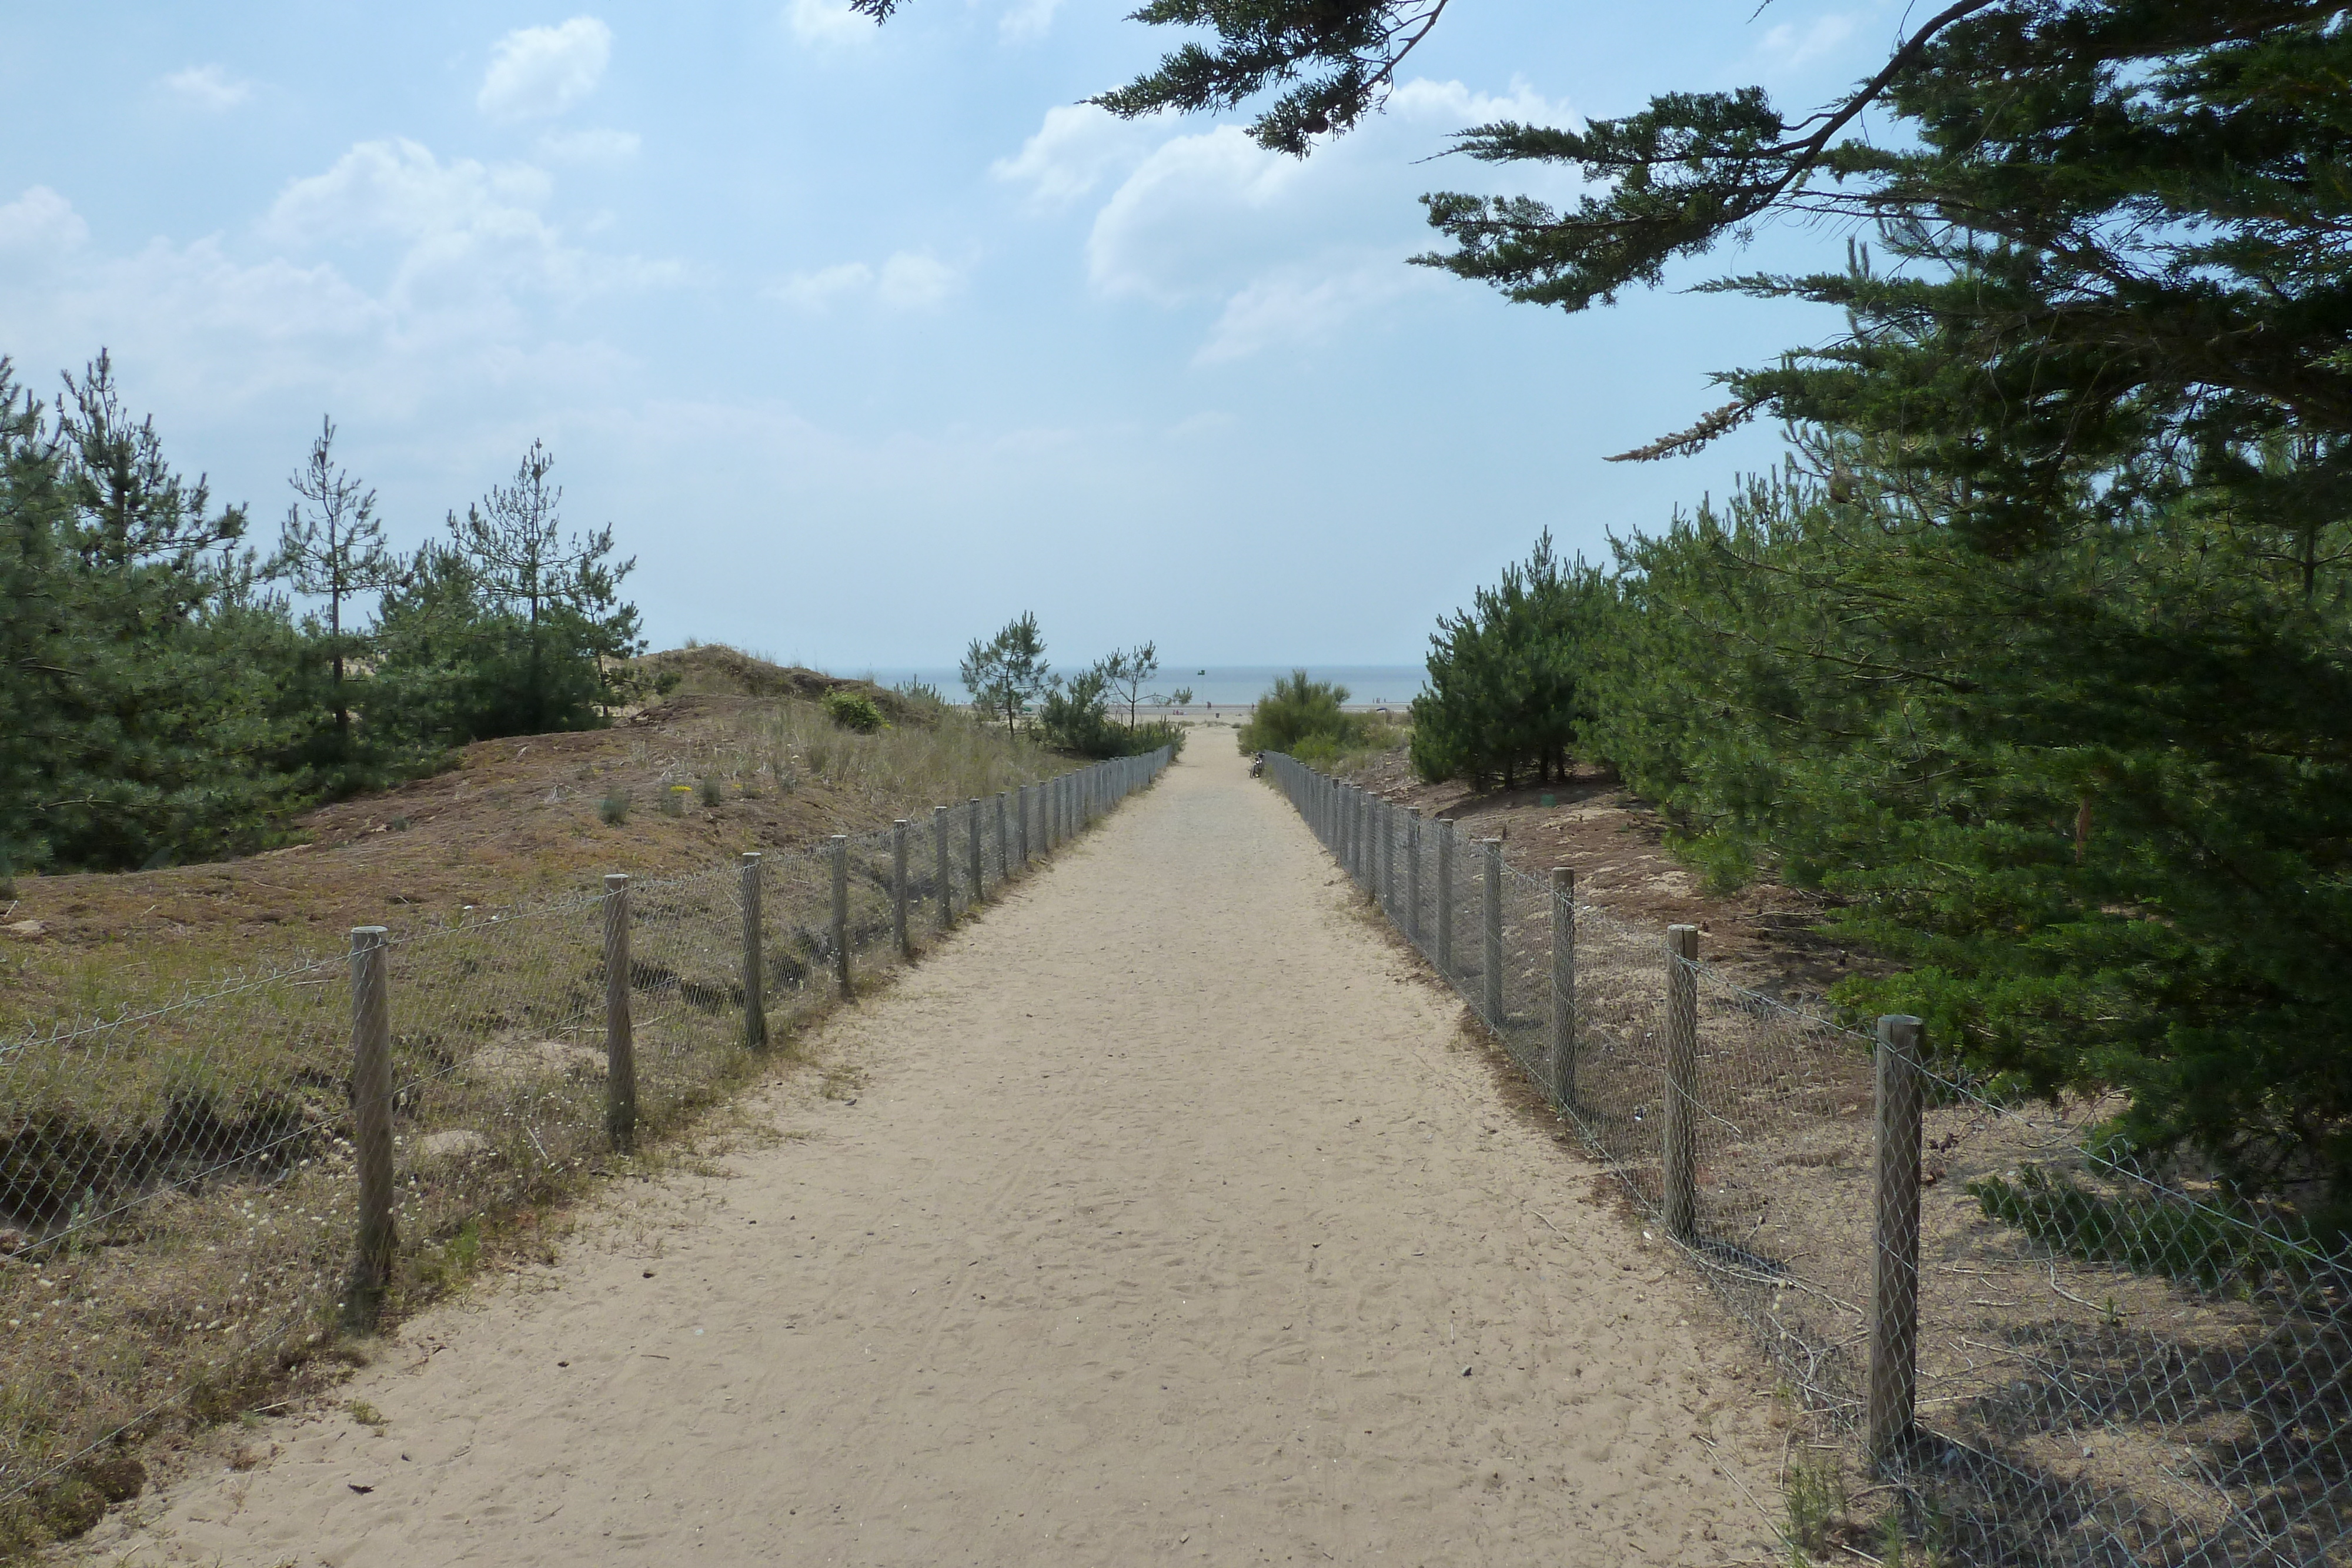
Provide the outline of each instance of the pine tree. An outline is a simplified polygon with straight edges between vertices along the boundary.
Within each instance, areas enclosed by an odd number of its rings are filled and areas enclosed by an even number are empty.
[[[338,760],[349,759],[351,718],[346,692],[346,659],[360,644],[345,635],[344,606],[355,595],[380,591],[399,580],[399,561],[387,550],[381,524],[374,513],[376,497],[334,462],[331,448],[337,430],[328,416],[304,465],[288,480],[298,497],[282,523],[279,545],[268,568],[269,574],[289,581],[297,591],[327,601],[327,649],[331,669],[331,699]]]
[[[1007,623],[993,638],[984,643],[975,637],[960,665],[960,676],[979,712],[1003,719],[1011,734],[1021,716],[1047,694],[1055,682],[1045,656],[1045,645],[1034,612],[1026,612]]]
[[[578,694],[568,689],[569,678],[583,666],[597,675],[593,701],[602,696],[601,662],[638,652],[636,611],[618,597],[618,586],[635,567],[635,559],[609,562],[614,541],[612,527],[564,538],[559,509],[563,491],[548,481],[554,459],[536,439],[520,464],[512,485],[494,487],[460,520],[452,513],[446,523],[453,545],[467,559],[473,582],[488,601],[511,612],[519,619],[525,663],[515,734],[579,727],[590,721]]]

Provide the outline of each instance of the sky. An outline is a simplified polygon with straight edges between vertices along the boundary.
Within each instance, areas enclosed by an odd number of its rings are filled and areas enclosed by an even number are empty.
[[[342,463],[374,488],[394,542],[413,549],[546,441],[572,527],[612,526],[654,646],[700,637],[830,669],[950,664],[970,639],[1034,610],[1058,664],[1149,639],[1173,663],[1418,663],[1432,627],[1544,530],[1588,555],[1777,460],[1780,433],[1752,425],[1694,458],[1606,464],[1723,402],[1707,375],[1835,335],[1829,312],[1687,291],[1719,271],[1841,266],[1845,235],[1783,225],[1585,315],[1525,306],[1403,258],[1433,245],[1417,196],[1434,189],[1575,196],[1572,175],[1442,157],[1450,132],[1495,118],[1567,124],[1638,110],[1654,92],[1762,84],[1801,113],[1876,69],[1903,14],[1874,0],[1540,5],[1455,0],[1376,120],[1301,162],[1255,149],[1237,115],[1122,122],[1082,102],[1148,68],[1173,39],[1093,0],[914,0],[879,29],[834,0],[703,4],[124,3],[0,10],[0,350],[44,397],[103,346],[174,462],[248,507],[266,543],[291,498],[285,481],[330,413]]]

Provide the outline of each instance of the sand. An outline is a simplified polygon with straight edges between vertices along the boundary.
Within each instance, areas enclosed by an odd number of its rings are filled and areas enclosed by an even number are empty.
[[[1517,1109],[1455,1002],[1364,916],[1297,817],[1209,732],[1160,785],[950,938],[894,989],[838,1016],[815,1044],[839,1099],[785,1085],[751,1108],[782,1134],[597,1207],[556,1266],[491,1284],[415,1321],[338,1395],[382,1413],[369,1427],[341,1402],[246,1434],[260,1464],[193,1474],[117,1515],[83,1546],[98,1560],[143,1564],[544,1564],[1710,1563],[1767,1560],[1781,1441],[1750,1357],[1670,1256],[1606,1204],[1607,1185],[1542,1116]]]

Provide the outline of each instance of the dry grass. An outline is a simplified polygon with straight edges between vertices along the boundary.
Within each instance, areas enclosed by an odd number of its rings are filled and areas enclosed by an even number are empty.
[[[40,930],[1,938],[0,1135],[0,1497],[49,1478],[0,1507],[0,1553],[87,1528],[118,1430],[162,1453],[205,1423],[331,1383],[345,1344],[335,1333],[354,1224],[344,931],[357,924],[390,925],[400,1249],[391,1305],[401,1313],[452,1288],[490,1260],[550,1255],[556,1207],[598,1182],[645,1174],[676,1154],[678,1134],[752,1080],[798,1067],[797,1036],[831,1008],[829,875],[813,843],[1064,771],[1060,759],[955,713],[895,706],[893,727],[868,737],[836,729],[805,695],[749,697],[709,691],[675,697],[611,730],[482,744],[448,774],[310,814],[309,845],[245,862],[140,874],[21,879],[12,919]],[[606,1152],[598,878],[608,870],[634,874],[633,986],[642,1140],[635,1156]],[[883,983],[901,959],[890,939],[886,861],[869,837],[853,856],[851,937],[860,990]],[[766,852],[764,969],[771,1048],[744,1050],[737,852]],[[698,651],[703,685],[732,678],[733,651]],[[121,1020],[60,1040],[45,1019]],[[617,791],[643,808],[612,823],[598,807]],[[673,783],[690,785],[676,818],[651,808]],[[823,1092],[855,1094],[855,1074],[835,1068]],[[219,977],[240,964],[257,977],[223,989]]]

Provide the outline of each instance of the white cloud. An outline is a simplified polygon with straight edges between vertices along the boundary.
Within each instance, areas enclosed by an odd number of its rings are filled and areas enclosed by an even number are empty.
[[[1123,182],[1097,214],[1087,246],[1089,281],[1105,295],[1139,297],[1170,304],[1217,289],[1219,277],[1232,274],[1237,256],[1234,229],[1269,209],[1308,177],[1308,163],[1265,152],[1237,126],[1223,125],[1203,133],[1173,137],[1150,153]]]
[[[539,137],[537,146],[541,155],[558,162],[594,165],[614,165],[633,160],[641,149],[641,139],[636,133],[607,129],[591,129],[573,131],[550,131]]]
[[[204,65],[182,70],[163,78],[163,86],[177,98],[194,108],[215,112],[224,111],[243,103],[251,96],[251,83],[231,78],[220,65]]]
[[[56,255],[80,246],[89,237],[88,225],[63,196],[45,185],[34,185],[15,201],[0,206],[0,254]]]
[[[1272,346],[1324,340],[1357,317],[1395,299],[1424,283],[1399,255],[1369,258],[1341,272],[1323,276],[1307,269],[1289,269],[1255,280],[1232,297],[1194,360],[1195,364],[1212,364],[1246,358]]]
[[[850,9],[847,0],[791,0],[784,16],[795,38],[803,44],[823,47],[858,43],[871,38],[877,30],[871,19]]]
[[[1008,42],[1025,42],[1043,37],[1050,29],[1053,19],[1062,0],[1017,0],[1016,4],[1001,16],[999,22],[1000,37]]]
[[[1390,96],[1386,109],[1391,115],[1410,121],[1437,122],[1452,130],[1505,120],[1534,124],[1566,125],[1578,119],[1567,103],[1549,100],[1522,78],[1513,78],[1508,93],[1499,96],[1474,91],[1457,79],[1441,82],[1417,78],[1400,85]]]
[[[795,274],[766,288],[766,296],[807,310],[824,310],[835,301],[869,289],[874,282],[874,270],[865,263],[839,264],[808,273]]]
[[[509,32],[493,47],[493,58],[477,96],[478,110],[492,119],[505,120],[547,118],[559,114],[594,91],[609,62],[613,35],[605,23],[593,16],[575,16],[555,26],[525,27]]]
[[[1155,123],[1127,121],[1090,103],[1051,107],[1045,112],[1039,131],[1025,140],[1017,154],[992,162],[989,172],[999,181],[1027,186],[1030,204],[1042,208],[1065,206],[1094,190],[1106,176],[1147,156],[1150,138],[1159,132]]]
[[[289,182],[258,225],[262,236],[290,246],[329,245],[379,253],[385,241],[394,246],[387,298],[404,308],[484,311],[503,320],[519,315],[518,293],[541,293],[570,304],[609,292],[675,284],[686,275],[677,264],[589,251],[571,242],[542,211],[553,186],[545,172],[525,164],[489,166],[467,158],[443,162],[423,145],[404,140],[357,143],[323,173]]]
[[[418,143],[362,142],[321,173],[290,182],[251,229],[183,242],[161,237],[127,255],[100,254],[69,202],[42,186],[0,206],[0,319],[11,322],[12,350],[25,363],[73,363],[105,343],[170,402],[211,411],[300,388],[302,400],[383,412],[507,397],[525,389],[569,397],[590,386],[619,386],[635,371],[626,357],[609,344],[566,329],[580,301],[680,282],[685,269],[673,263],[590,251],[541,210],[551,189],[543,172],[439,160]]]
[[[323,173],[293,180],[281,191],[262,224],[265,234],[290,242],[348,241],[381,236],[416,240],[457,231],[537,236],[547,230],[536,210],[550,195],[552,183],[543,172],[527,165],[489,166],[462,157],[444,164],[423,144],[404,138],[357,143]]]
[[[843,263],[787,277],[763,290],[765,296],[806,310],[824,311],[837,304],[867,299],[888,310],[918,310],[938,306],[961,286],[961,274],[953,267],[927,253],[901,251],[891,256],[877,267],[862,262]]]
[[[1854,15],[1832,13],[1819,16],[1803,26],[1783,22],[1769,29],[1759,42],[1759,52],[1766,60],[1783,68],[1796,68],[1836,51],[1856,30],[1858,19]]]
[[[900,252],[886,260],[876,281],[876,298],[886,307],[897,309],[924,308],[940,304],[961,283],[960,274],[951,267],[927,254]]]

